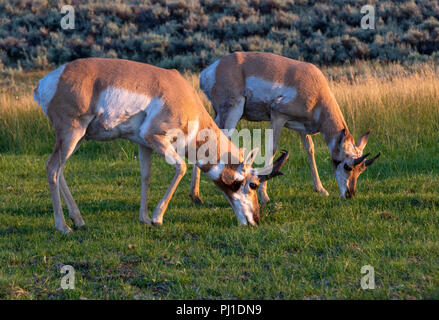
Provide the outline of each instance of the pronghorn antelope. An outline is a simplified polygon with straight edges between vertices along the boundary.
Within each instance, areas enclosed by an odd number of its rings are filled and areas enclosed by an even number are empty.
[[[215,113],[215,122],[221,129],[234,129],[241,118],[251,121],[270,121],[273,132],[273,154],[267,154],[266,164],[270,162],[278,146],[281,131],[284,126],[299,132],[304,147],[308,155],[308,161],[311,169],[315,190],[322,194],[329,195],[321,184],[314,157],[314,147],[311,135],[321,132],[332,156],[333,168],[340,191],[340,197],[349,198],[355,194],[357,178],[364,170],[378,158],[380,154],[366,161],[367,155],[362,154],[368,140],[369,132],[365,133],[356,144],[346,125],[344,118],[323,74],[316,66],[269,53],[255,52],[237,52],[218,60],[203,70],[200,76],[200,87],[212,103]],[[194,202],[202,203],[199,194],[199,170],[194,167],[190,195]],[[268,202],[269,198],[266,191],[266,182],[260,184],[258,192],[262,203]]]
[[[91,58],[77,60],[62,66],[42,78],[34,92],[34,99],[41,106],[54,128],[56,135],[56,142],[53,152],[47,161],[46,168],[55,219],[55,228],[65,234],[71,231],[64,219],[60,198],[60,191],[66,203],[71,218],[75,227],[83,227],[85,223],[66,183],[63,173],[63,166],[84,139],[91,139],[100,141],[125,138],[138,144],[141,175],[140,221],[146,224],[162,225],[163,215],[176,188],[186,171],[186,165],[183,159],[187,154],[190,144],[197,149],[202,145],[197,136],[202,129],[211,129],[215,134],[213,138],[226,144],[226,148],[217,148],[214,158],[218,163],[206,162],[196,162],[201,170],[209,176],[225,195],[242,225],[257,224],[259,220],[259,207],[256,190],[260,182],[280,174],[280,169],[288,156],[286,152],[275,164],[271,172],[251,168],[257,150],[252,150],[245,159],[242,151],[228,140],[206,111],[194,90],[176,70],[167,70],[144,64],[125,60]],[[153,149],[176,167],[176,173],[164,196],[155,209],[151,221],[147,212],[148,188],[151,171],[151,157]],[[166,134],[177,128],[184,133],[183,149],[186,155],[180,156],[173,145],[175,137]],[[190,129],[187,123],[193,123]]]

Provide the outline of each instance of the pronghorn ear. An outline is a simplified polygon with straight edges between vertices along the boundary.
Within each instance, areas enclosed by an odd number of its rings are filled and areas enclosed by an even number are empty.
[[[253,149],[252,149],[245,158],[244,162],[243,160],[244,165],[251,167],[256,158],[257,155],[259,151],[259,148],[257,147]]]
[[[359,139],[356,145],[358,149],[360,149],[362,152],[365,147],[368,141],[369,133],[370,135],[370,129],[369,131],[362,135]]]

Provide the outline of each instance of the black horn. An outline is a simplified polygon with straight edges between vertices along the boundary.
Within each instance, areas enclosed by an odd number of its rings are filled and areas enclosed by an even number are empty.
[[[285,163],[289,157],[289,152],[285,150],[281,150],[281,156],[274,161],[272,169],[270,173],[265,175],[258,175],[260,182],[263,182],[272,178],[279,175],[283,175],[283,174],[280,170]]]
[[[365,161],[365,165],[368,166],[374,163],[380,156],[380,151],[376,156],[372,158]]]
[[[367,154],[360,157],[354,160],[354,166],[355,166],[363,162],[366,158],[366,157],[370,155],[370,153],[367,153]]]

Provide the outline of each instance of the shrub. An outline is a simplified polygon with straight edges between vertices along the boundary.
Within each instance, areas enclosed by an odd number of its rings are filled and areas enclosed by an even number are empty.
[[[339,64],[361,60],[375,60],[409,62],[436,57],[439,49],[439,3],[426,0],[401,0],[397,2],[386,0],[337,0],[320,2],[304,0],[204,0],[185,1],[145,0],[121,3],[94,1],[72,1],[76,13],[75,30],[63,30],[60,26],[60,5],[53,1],[20,1],[8,0],[0,3],[0,65],[4,68],[16,68],[35,69],[53,67],[79,57],[96,56],[125,58],[166,66],[197,71],[222,55],[241,50],[269,51],[297,59],[302,59],[318,64]],[[376,5],[376,29],[363,31],[360,26],[362,15],[359,8],[366,4]]]

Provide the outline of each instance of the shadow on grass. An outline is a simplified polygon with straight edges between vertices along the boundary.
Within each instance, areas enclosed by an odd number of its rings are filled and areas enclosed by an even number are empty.
[[[128,200],[115,200],[107,199],[109,200],[96,201],[82,202],[78,203],[79,208],[81,212],[96,213],[100,213],[106,211],[127,212],[134,211],[138,211],[139,207],[137,201],[134,203]],[[32,217],[36,217],[45,216],[49,214],[53,216],[53,211],[52,206],[30,204],[28,205],[22,205],[21,208],[13,207],[4,207],[3,212],[7,215],[15,216]],[[68,213],[67,209],[64,206],[63,211],[66,215]]]

